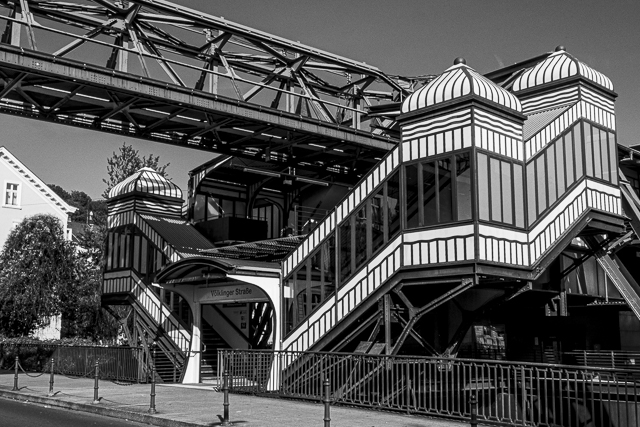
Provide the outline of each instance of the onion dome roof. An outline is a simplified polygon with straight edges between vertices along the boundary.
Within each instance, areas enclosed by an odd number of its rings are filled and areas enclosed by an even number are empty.
[[[135,192],[146,193],[157,196],[162,196],[182,199],[182,192],[179,187],[157,172],[153,168],[145,167],[140,169],[132,175],[116,185],[109,191],[109,199],[131,193]]]
[[[535,87],[578,75],[594,83],[613,92],[613,85],[610,79],[603,74],[579,61],[573,56],[567,53],[563,46],[558,46],[552,54],[548,56],[545,60],[526,70],[517,78],[513,81],[512,90],[516,92]]]
[[[454,65],[446,70],[439,76],[406,98],[402,106],[402,113],[407,113],[473,94],[521,113],[522,107],[518,98],[506,90],[479,74],[473,69],[466,65],[466,61],[462,57],[454,60]]]

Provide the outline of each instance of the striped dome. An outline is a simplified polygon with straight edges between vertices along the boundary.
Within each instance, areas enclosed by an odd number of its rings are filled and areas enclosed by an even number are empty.
[[[456,60],[456,64],[446,70],[439,76],[412,94],[403,102],[402,113],[407,113],[472,94],[497,103],[508,108],[521,112],[522,108],[519,99],[509,92],[479,74],[474,70],[466,65],[463,60]]]
[[[145,167],[140,169],[132,175],[112,188],[109,192],[109,199],[131,193],[135,192],[139,192],[162,196],[177,198],[183,199],[182,190],[175,184],[169,181],[153,169],[148,167]]]
[[[562,46],[558,46],[554,52],[543,61],[533,67],[526,70],[514,81],[512,88],[514,92],[516,92],[546,84],[574,76],[579,75],[592,82],[611,91],[614,91],[612,81],[604,75],[581,62],[571,55],[566,52]]]

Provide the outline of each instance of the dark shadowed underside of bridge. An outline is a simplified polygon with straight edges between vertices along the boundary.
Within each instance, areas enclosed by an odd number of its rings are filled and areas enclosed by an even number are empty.
[[[386,75],[377,68],[161,0],[11,0],[0,0],[0,112],[274,163],[284,172],[299,169],[313,172],[314,176],[335,181],[354,182],[396,144],[399,136],[394,117],[401,101],[415,87],[431,78],[404,78]]]

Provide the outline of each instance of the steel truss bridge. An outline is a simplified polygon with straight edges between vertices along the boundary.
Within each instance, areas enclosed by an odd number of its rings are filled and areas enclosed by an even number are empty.
[[[377,163],[379,158],[396,144],[399,136],[393,118],[399,103],[418,84],[422,84],[431,77],[405,78],[386,75],[377,68],[162,0],[0,0],[0,112],[215,152],[267,162],[281,170],[306,169],[323,178],[352,182]]]

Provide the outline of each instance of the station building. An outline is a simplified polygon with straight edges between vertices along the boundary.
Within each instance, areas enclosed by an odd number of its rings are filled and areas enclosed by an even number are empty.
[[[398,144],[353,183],[318,174],[313,168],[282,169],[270,162],[223,155],[197,167],[190,173],[186,200],[179,186],[150,169],[142,169],[113,188],[108,195],[109,223],[102,301],[106,308],[126,304],[132,309],[127,331],[130,342],[145,344],[154,339],[168,368],[160,373],[166,381],[199,382],[215,375],[217,348],[428,355],[550,362],[563,361],[563,355],[576,350],[640,350],[640,271],[636,264],[640,258],[640,151],[620,144],[616,136],[615,93],[611,80],[559,47],[553,52],[483,76],[461,60],[387,110],[400,135]]]

